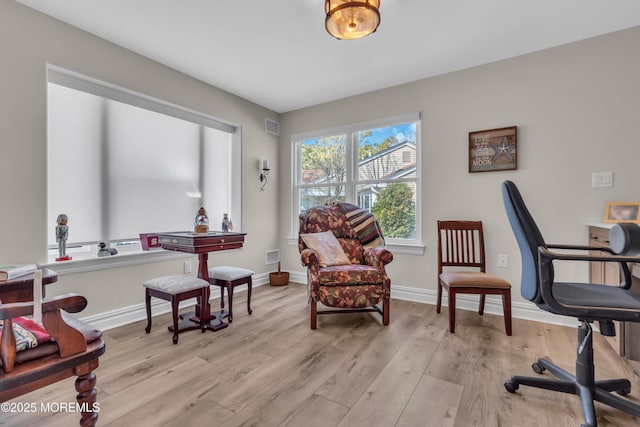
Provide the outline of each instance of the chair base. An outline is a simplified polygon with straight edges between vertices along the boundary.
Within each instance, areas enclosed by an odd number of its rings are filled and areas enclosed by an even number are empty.
[[[382,319],[383,325],[387,326],[390,321],[390,298],[388,297],[382,299],[382,309],[376,305],[370,307],[345,309],[323,310],[317,310],[317,302],[313,301],[310,301],[310,329],[314,330],[317,329],[317,315],[322,314],[356,313],[363,312],[375,312],[381,315]]]
[[[185,331],[196,329],[200,329],[203,334],[209,328],[215,330],[223,328],[228,324],[218,321],[215,325],[210,322],[205,322],[204,316],[197,317],[195,313],[191,313],[181,316],[178,311],[180,301],[192,298],[198,298],[200,307],[203,307],[207,299],[206,288],[195,289],[177,294],[172,294],[149,288],[145,288],[145,302],[147,318],[147,325],[145,329],[146,334],[150,333],[152,325],[151,304],[151,297],[155,297],[167,301],[171,302],[172,310],[172,321],[173,325],[168,327],[168,330],[173,333],[172,340],[173,344],[178,344],[178,334]],[[185,317],[189,320],[179,321]]]
[[[589,427],[597,427],[597,421],[595,412],[594,401],[597,401],[637,417],[640,417],[640,406],[619,396],[615,396],[610,392],[616,392],[623,396],[629,394],[631,390],[631,382],[626,379],[614,379],[595,381],[594,374],[592,334],[590,325],[584,321],[578,330],[578,346],[583,348],[578,353],[576,364],[576,376],[542,358],[538,359],[532,366],[533,371],[540,374],[547,370],[559,379],[552,379],[536,377],[513,376],[505,382],[504,386],[508,392],[515,393],[521,385],[578,395],[580,399],[583,415],[585,422],[582,426]]]
[[[455,322],[456,296],[458,293],[471,294],[480,294],[479,311],[479,315],[483,315],[485,303],[486,295],[501,295],[503,306],[503,313],[506,335],[512,336],[512,319],[511,296],[511,292],[510,288],[495,288],[473,287],[455,287],[449,286],[440,280],[438,285],[437,294],[437,301],[436,312],[441,313],[442,288],[446,288],[448,294],[449,328],[449,333],[455,333]]]
[[[220,287],[221,296],[220,301],[221,309],[225,309],[224,300],[225,289],[227,290],[228,302],[228,311],[220,310],[223,315],[227,317],[230,324],[233,320],[233,302],[234,288],[245,283],[247,286],[247,311],[250,316],[253,312],[251,307],[252,285],[252,275],[250,274],[234,280],[226,280],[215,278],[210,278],[209,281],[211,285],[216,285]]]

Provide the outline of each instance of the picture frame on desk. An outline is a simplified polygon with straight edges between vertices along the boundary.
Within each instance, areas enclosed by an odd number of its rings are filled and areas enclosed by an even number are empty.
[[[640,202],[610,202],[606,204],[604,216],[604,223],[640,223]]]

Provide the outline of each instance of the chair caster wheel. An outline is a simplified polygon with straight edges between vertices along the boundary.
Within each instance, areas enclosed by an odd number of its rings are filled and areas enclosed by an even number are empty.
[[[545,370],[545,368],[537,362],[536,362],[532,364],[532,370],[538,374],[542,374]]]
[[[519,386],[519,385],[514,383],[510,380],[507,380],[504,384],[505,389],[510,393],[514,393],[518,390]]]

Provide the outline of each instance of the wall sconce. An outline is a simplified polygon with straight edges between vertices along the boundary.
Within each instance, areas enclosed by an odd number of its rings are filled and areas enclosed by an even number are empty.
[[[259,177],[261,184],[262,182],[261,191],[264,191],[264,189],[267,183],[270,170],[269,161],[264,159],[261,163],[261,171]]]

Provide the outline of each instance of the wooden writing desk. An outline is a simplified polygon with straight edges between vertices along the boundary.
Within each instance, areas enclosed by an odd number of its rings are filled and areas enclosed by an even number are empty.
[[[158,233],[159,243],[163,249],[189,253],[198,254],[198,277],[209,282],[208,267],[208,252],[212,252],[243,248],[245,233],[223,232],[196,233],[192,232],[173,232],[171,233]],[[178,326],[180,331],[200,328],[199,321],[201,314],[205,316],[208,330],[218,330],[229,326],[222,319],[220,312],[211,313],[209,301],[210,290],[206,288],[206,301],[196,305],[196,311],[182,315],[185,319]]]

